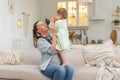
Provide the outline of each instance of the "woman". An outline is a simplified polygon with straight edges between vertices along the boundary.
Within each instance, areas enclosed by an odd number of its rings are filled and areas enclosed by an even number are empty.
[[[50,30],[51,30],[52,37],[50,36],[48,32],[48,28],[46,24],[41,21],[37,21],[34,25],[33,28],[33,32],[34,46],[38,48],[41,53],[42,59],[41,57],[40,65],[40,69],[41,73],[47,77],[51,78],[53,80],[72,80],[73,72],[73,71],[72,67],[68,65],[64,66],[61,65],[61,60],[56,50],[55,51],[56,45],[56,33],[55,26],[51,26]]]

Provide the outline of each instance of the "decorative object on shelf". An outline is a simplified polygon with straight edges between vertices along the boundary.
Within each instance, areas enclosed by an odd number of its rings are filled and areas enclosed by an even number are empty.
[[[75,32],[73,31],[71,32],[69,32],[69,38],[71,42],[74,42]]]
[[[13,14],[14,12],[14,0],[8,0],[8,9],[10,14]]]
[[[98,39],[97,43],[100,44],[104,43],[103,42],[103,40],[99,39]]]
[[[82,30],[81,43],[84,44],[88,44],[88,39],[87,35],[86,30]]]
[[[86,44],[88,44],[88,36],[86,34]]]
[[[95,40],[91,40],[91,44],[95,44],[97,42]]]
[[[83,29],[82,31],[81,29],[79,33],[75,31],[71,30],[73,31],[69,31],[69,38],[71,43],[74,44],[81,44],[85,45],[88,44],[88,38],[86,30]]]
[[[116,13],[120,13],[120,7],[118,5],[116,8]]]
[[[74,44],[80,44],[81,42],[81,33],[77,34],[79,33],[75,33],[75,31],[69,31],[69,38],[71,43]]]
[[[21,13],[23,14],[23,20],[24,32],[25,37],[29,36],[28,35],[29,25],[29,16],[31,15],[25,12]]]
[[[118,6],[117,5],[115,13],[114,13],[111,15],[115,17],[115,18],[112,22],[112,27],[118,30],[120,29],[120,7]]]
[[[120,24],[120,20],[116,19],[115,20],[114,19],[112,23],[116,26],[118,26]]]
[[[48,26],[50,22],[50,19],[46,18],[45,17],[45,21],[47,25]]]
[[[76,43],[81,43],[82,38],[82,34],[80,32],[79,34],[75,34],[75,39]]]
[[[110,35],[111,40],[112,39],[114,45],[116,43],[117,39],[117,31],[113,29]]]

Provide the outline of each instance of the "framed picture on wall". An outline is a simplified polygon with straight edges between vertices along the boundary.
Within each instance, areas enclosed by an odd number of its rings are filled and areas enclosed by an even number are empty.
[[[14,0],[8,0],[8,9],[10,14],[13,14],[14,12]]]

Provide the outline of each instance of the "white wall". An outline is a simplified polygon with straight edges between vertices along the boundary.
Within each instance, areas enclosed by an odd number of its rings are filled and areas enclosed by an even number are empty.
[[[109,37],[110,39],[110,33],[112,29],[111,24],[111,23],[114,18],[112,15],[112,14],[115,10],[117,5],[119,5],[120,7],[120,0],[99,0],[99,9],[102,14],[103,16],[104,14],[105,20],[101,21],[90,21],[90,23],[89,28],[87,32],[88,33],[89,43],[92,39],[96,40],[100,39],[107,40]],[[43,20],[46,18],[50,18],[54,16],[55,14],[56,9],[57,1],[61,1],[59,0],[41,0],[41,8],[40,6],[41,10],[41,14],[40,12],[41,16],[40,14],[41,20],[45,21]],[[90,7],[89,9],[90,17],[93,13],[93,5],[88,6]],[[120,42],[120,30],[118,33],[118,42]]]
[[[14,13],[12,14],[10,14],[8,10],[8,0],[1,0],[0,3],[0,11],[1,9],[0,18],[0,50],[6,50],[13,49],[15,45],[13,44],[14,40],[15,42],[16,40],[18,45],[19,43],[19,47],[33,47],[32,40],[32,27],[35,21],[39,20],[40,16],[40,0],[14,0],[14,8],[15,6]],[[30,14],[29,19],[28,37],[25,37],[24,34],[24,28],[23,24],[19,29],[17,26],[17,19],[21,19],[23,22],[23,17],[22,12],[25,12]]]
[[[112,29],[113,29],[111,24],[112,20],[116,17],[111,15],[113,14],[111,13],[114,13],[116,9],[117,8],[115,7],[119,5],[120,7],[120,0],[102,0],[98,1],[100,2],[99,10],[100,10],[102,15],[105,17],[105,21],[90,21],[90,25],[88,31],[88,36],[90,40],[93,39],[97,40],[97,39],[101,38],[99,39],[108,40],[106,39],[110,38],[110,34]],[[119,36],[120,32],[118,30],[118,41],[120,44],[120,34]]]
[[[44,21],[46,17],[47,18],[50,18],[54,16],[55,15],[57,2],[59,0],[14,0],[15,10],[14,9],[14,14],[10,14],[8,11],[8,0],[1,0],[0,3],[0,11],[1,9],[0,18],[0,50],[6,50],[13,49],[15,45],[13,45],[14,40],[18,41],[16,43],[17,45],[23,48],[33,47],[32,36],[32,29],[34,22],[40,19],[40,20]],[[112,14],[115,10],[117,5],[119,5],[120,7],[120,0],[100,0],[100,10],[105,16],[105,21],[90,21],[90,25],[88,31],[89,42],[91,39],[95,39],[96,40],[100,38],[100,39],[107,40],[109,38],[110,32],[112,28],[111,27],[111,21],[115,18],[112,15]],[[23,20],[23,15],[20,13],[25,12],[26,12],[30,14],[29,21],[29,30],[27,39],[24,35],[24,28],[23,24],[19,29],[17,26],[17,19],[19,19]],[[120,30],[118,33],[119,41],[120,43]],[[92,11],[92,6],[90,6],[90,14]]]

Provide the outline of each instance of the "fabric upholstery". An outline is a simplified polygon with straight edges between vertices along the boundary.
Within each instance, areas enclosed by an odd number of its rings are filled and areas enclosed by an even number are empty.
[[[40,64],[40,60],[41,56],[39,50],[38,49],[33,47],[34,48],[27,48],[21,49],[23,52],[23,64],[27,65],[31,64],[35,65],[39,65]]]
[[[29,48],[25,49],[25,48],[23,49],[19,49],[22,50],[23,54],[23,64],[11,65],[0,65],[0,78],[3,78],[1,79],[0,80],[7,80],[5,79],[10,80],[8,79],[15,80],[22,80],[20,79],[25,80],[52,80],[46,77],[42,74],[41,73],[39,69],[40,60],[41,56],[40,58],[40,51],[39,53],[38,49],[34,48]],[[96,80],[96,76],[98,69],[97,67],[93,66],[86,66],[85,63],[84,52],[83,47],[85,46],[81,45],[71,45],[71,49],[66,52],[66,56],[71,66],[73,67],[74,71],[73,80]],[[120,56],[119,49],[120,51],[120,46],[113,46],[116,47],[115,50],[116,51],[118,52],[115,54]],[[1,51],[0,52],[0,56],[2,53],[6,53],[7,52]],[[95,48],[96,45],[91,45]],[[120,71],[119,68],[118,71]]]
[[[88,67],[82,66],[80,67],[76,66],[78,67],[74,67],[74,71],[73,80],[96,80],[97,71],[97,67],[86,66]]]
[[[37,65],[1,65],[0,68],[0,78],[12,79],[10,80],[15,79],[30,80],[47,80],[49,79],[45,77],[40,73],[39,69],[39,66]]]
[[[79,49],[75,48],[73,49],[71,49],[66,52],[67,56],[67,58],[71,66],[84,66],[85,64],[84,58],[82,52],[80,48]]]
[[[9,64],[13,65],[14,64],[22,64],[22,51],[18,50],[11,50],[7,52],[5,52],[0,54],[0,64],[4,65]]]
[[[94,45],[88,45],[84,46],[84,56],[87,63],[91,65],[95,65],[102,61],[103,60],[107,58],[112,59],[113,60],[115,55],[115,51],[112,40],[109,40],[103,43],[104,44]]]

